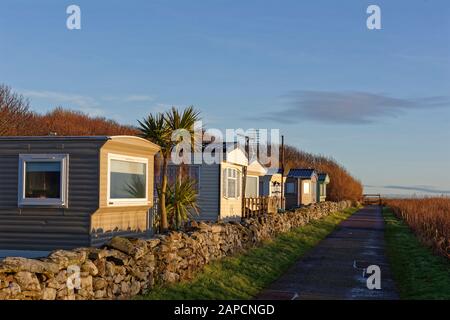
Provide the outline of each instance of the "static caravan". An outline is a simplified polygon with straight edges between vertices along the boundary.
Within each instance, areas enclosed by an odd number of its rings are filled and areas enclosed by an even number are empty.
[[[101,245],[115,235],[132,236],[146,236],[150,230],[148,211],[153,205],[153,180],[154,154],[160,150],[158,146],[144,139],[132,136],[47,136],[43,137],[0,137],[0,250],[48,250]]]
[[[200,164],[182,164],[184,171],[188,173],[189,177],[197,181],[197,204],[199,208],[199,215],[192,213],[195,219],[201,221],[211,221],[240,219],[242,216],[242,180],[243,168],[248,166],[248,160],[244,151],[236,143],[217,144],[211,143],[203,147],[204,154],[212,154],[215,160],[211,161],[203,159]],[[174,182],[178,166],[172,163],[168,169],[169,182]]]
[[[326,201],[326,191],[327,185],[330,181],[329,175],[325,173],[320,173],[318,174],[317,191],[317,202],[322,202]]]
[[[248,165],[247,170],[246,184],[245,195],[246,198],[255,198],[260,196],[260,179],[266,175],[267,170],[258,160],[254,160]]]
[[[304,205],[308,205],[316,202],[316,193],[317,175],[314,169],[291,169],[288,174],[286,179],[285,188],[286,208],[289,209],[295,208]]]
[[[281,173],[281,169],[275,168],[271,168],[267,170],[266,175],[260,178],[260,195],[265,196],[281,198],[281,193],[282,191],[281,184],[286,181],[286,177],[283,177],[283,182],[281,180],[282,176]]]

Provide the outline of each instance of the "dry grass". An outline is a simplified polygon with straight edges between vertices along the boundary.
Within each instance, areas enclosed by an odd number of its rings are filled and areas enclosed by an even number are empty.
[[[420,240],[426,245],[430,247],[437,253],[445,257],[450,258],[450,198],[446,197],[437,197],[435,198],[411,199],[401,199],[387,200],[386,205],[391,207],[396,216],[404,220],[409,226]]]

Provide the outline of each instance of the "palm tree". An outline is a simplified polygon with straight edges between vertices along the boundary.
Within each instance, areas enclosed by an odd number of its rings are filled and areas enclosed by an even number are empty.
[[[160,146],[161,150],[161,158],[162,162],[161,171],[161,183],[160,192],[158,192],[160,217],[160,232],[168,231],[168,224],[166,204],[167,183],[168,181],[167,171],[172,149],[176,147],[181,138],[177,133],[181,130],[185,130],[191,134],[192,140],[194,139],[194,123],[199,120],[199,113],[191,106],[180,112],[174,106],[167,113],[159,113],[155,115],[149,114],[143,121],[139,121],[140,136]]]

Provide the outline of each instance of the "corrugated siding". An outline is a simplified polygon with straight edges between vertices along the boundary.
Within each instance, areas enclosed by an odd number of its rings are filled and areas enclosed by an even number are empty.
[[[186,167],[193,166],[199,167],[199,192],[197,200],[197,204],[199,208],[199,215],[193,210],[192,215],[197,221],[217,221],[219,217],[219,206],[220,184],[220,166],[217,164],[195,164],[191,165],[185,165]],[[178,168],[178,166],[170,163],[169,168]]]
[[[0,141],[0,249],[49,250],[57,248],[71,248],[89,245],[89,237],[90,215],[98,209],[99,149],[104,141],[63,141],[54,142],[50,141]],[[18,174],[19,154],[25,154],[52,153],[69,154],[69,175],[68,208],[18,208],[17,204],[18,186]]]
[[[217,221],[219,217],[219,210],[220,180],[220,166],[217,164],[212,164],[210,165],[204,164],[200,166],[200,188],[198,198],[198,204],[200,208],[200,215],[196,217],[199,220]]]

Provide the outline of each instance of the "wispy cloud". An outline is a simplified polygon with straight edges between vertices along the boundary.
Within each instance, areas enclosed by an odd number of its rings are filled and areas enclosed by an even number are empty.
[[[411,186],[393,185],[377,186],[369,185],[365,185],[365,187],[369,188],[386,189],[390,189],[408,191],[427,193],[434,194],[450,194],[450,189],[444,189],[426,185],[415,185]]]
[[[51,91],[42,91],[26,90],[22,90],[21,93],[25,96],[32,99],[43,99],[52,103],[56,105],[60,105],[69,104],[70,108],[75,108],[79,110],[87,113],[92,116],[99,116],[104,115],[104,110],[100,107],[100,103],[94,98],[89,96],[59,92]]]
[[[155,101],[156,97],[151,95],[134,94],[119,96],[103,96],[98,98],[92,96],[77,94],[63,92],[30,90],[19,90],[23,95],[31,99],[38,99],[42,100],[46,103],[50,104],[49,107],[58,106],[68,107],[69,108],[82,111],[92,116],[105,116],[106,114],[105,110],[112,104],[118,104],[129,103],[134,104],[141,103],[149,104]]]
[[[450,107],[450,97],[446,96],[434,96],[406,99],[408,98],[399,98],[377,93],[351,91],[347,92],[319,91],[294,91],[282,96],[287,102],[287,108],[277,111],[268,112],[257,117],[259,119],[269,120],[286,123],[295,123],[306,120],[335,124],[360,124],[371,123],[381,118],[395,117],[407,111],[417,109],[424,109],[440,107]]]

